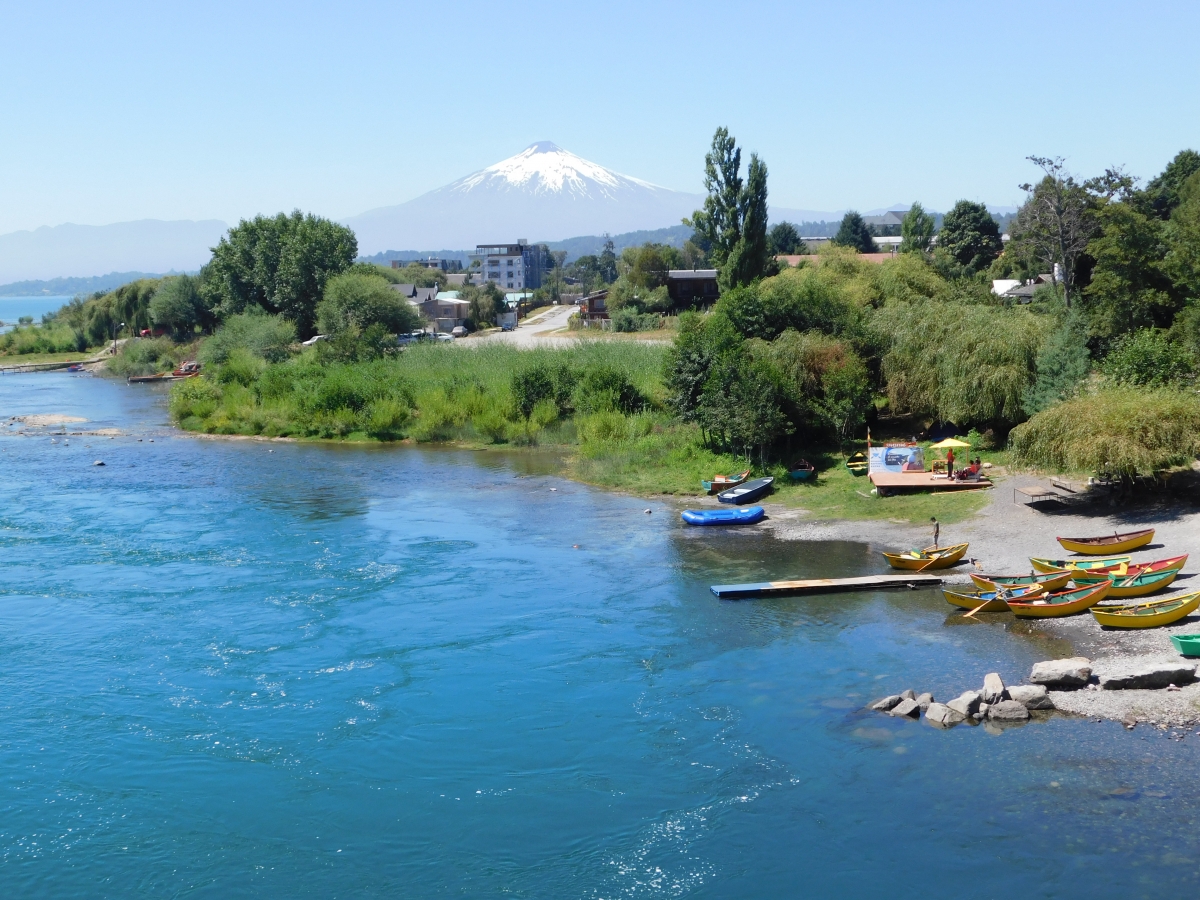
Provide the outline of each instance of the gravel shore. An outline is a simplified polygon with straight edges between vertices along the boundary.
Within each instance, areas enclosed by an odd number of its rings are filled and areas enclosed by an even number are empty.
[[[987,506],[969,520],[941,527],[941,545],[970,541],[967,559],[953,569],[937,572],[953,582],[969,581],[968,572],[1030,572],[1029,556],[1060,558],[1071,556],[1056,542],[1056,535],[1085,536],[1155,527],[1155,541],[1131,555],[1141,561],[1194,552],[1200,542],[1200,510],[1187,501],[1125,508],[1102,501],[1030,506],[1014,501],[1014,488],[1046,484],[1046,479],[1012,475],[999,481]],[[979,616],[1063,640],[1073,649],[1059,656],[1085,656],[1092,660],[1094,673],[1183,660],[1170,642],[1171,633],[1200,633],[1200,614],[1195,614],[1170,627],[1141,630],[1102,630],[1091,615],[1018,622],[1005,612]],[[1200,682],[1177,690],[1140,690],[1051,692],[1057,708],[1066,712],[1131,722],[1179,725],[1200,724]],[[767,505],[770,526],[779,538],[789,540],[863,540],[879,550],[898,551],[929,544],[932,526],[915,527],[886,521],[812,521],[803,511]],[[1154,597],[1200,590],[1200,577],[1189,573],[1200,561],[1193,558],[1169,590]],[[901,505],[903,496],[879,501]]]

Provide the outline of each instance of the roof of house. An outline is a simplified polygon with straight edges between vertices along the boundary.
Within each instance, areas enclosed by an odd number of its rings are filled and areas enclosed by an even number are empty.
[[[864,223],[868,225],[885,226],[898,226],[902,224],[906,211],[900,211],[890,210],[881,215],[875,216],[863,216]]]
[[[407,297],[412,298],[415,293],[415,285],[411,284],[390,284],[389,287]]]
[[[1021,281],[1017,279],[992,279],[992,292],[998,295],[1002,295],[1013,288],[1021,285]]]
[[[424,302],[436,299],[438,292],[437,286],[427,288],[414,288],[413,297],[417,302]]]
[[[460,298],[460,291],[439,291],[436,295],[436,300],[456,300]]]
[[[684,269],[682,270],[668,270],[668,280],[697,279],[717,279],[718,269]]]

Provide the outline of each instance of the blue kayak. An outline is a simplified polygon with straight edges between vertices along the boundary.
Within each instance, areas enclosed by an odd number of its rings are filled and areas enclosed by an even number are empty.
[[[731,509],[693,510],[686,510],[682,512],[681,516],[686,523],[693,525],[727,525],[750,524],[758,522],[765,517],[765,511],[761,505]]]

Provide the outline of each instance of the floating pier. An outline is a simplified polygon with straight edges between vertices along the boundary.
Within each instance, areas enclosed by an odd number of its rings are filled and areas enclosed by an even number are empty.
[[[934,574],[908,574],[890,574],[842,578],[794,580],[769,582],[711,586],[710,590],[720,599],[741,599],[761,597],[814,594],[854,591],[867,591],[900,587],[917,588],[936,586],[944,580]]]

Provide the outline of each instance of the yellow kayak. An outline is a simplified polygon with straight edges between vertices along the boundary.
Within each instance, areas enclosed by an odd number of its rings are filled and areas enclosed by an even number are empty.
[[[969,545],[967,542],[943,548],[928,547],[921,551],[908,551],[902,554],[882,553],[893,568],[907,570],[929,570],[946,568],[958,562],[964,555]]]
[[[1127,555],[1096,559],[1086,560],[1031,558],[1030,562],[1036,571],[1046,573],[1056,572],[1065,569],[1087,571],[1092,569],[1116,566],[1130,563],[1132,558]]]
[[[1155,529],[1145,529],[1139,531],[1092,538],[1070,538],[1060,537],[1056,538],[1063,548],[1074,553],[1090,555],[1101,555],[1125,553],[1149,544],[1154,539]]]
[[[1158,572],[1135,573],[1127,577],[1109,575],[1105,578],[1112,578],[1113,584],[1109,592],[1109,597],[1137,597],[1149,595],[1166,588],[1179,576],[1179,570],[1167,570]]]
[[[1117,628],[1142,628],[1157,627],[1171,624],[1194,612],[1200,605],[1200,591],[1143,603],[1119,606],[1093,607],[1090,611],[1101,626]]]
[[[970,573],[970,577],[978,589],[982,591],[994,590],[1000,587],[1017,587],[1036,583],[1041,584],[1046,591],[1057,591],[1064,588],[1072,578],[1075,573],[1066,569],[1033,575],[1007,575]]]
[[[1111,581],[1104,581],[1099,584],[1056,593],[1046,593],[1029,599],[1015,598],[1007,601],[1007,605],[1018,618],[1048,618],[1063,617],[1082,612],[1094,606],[1108,595]]]

